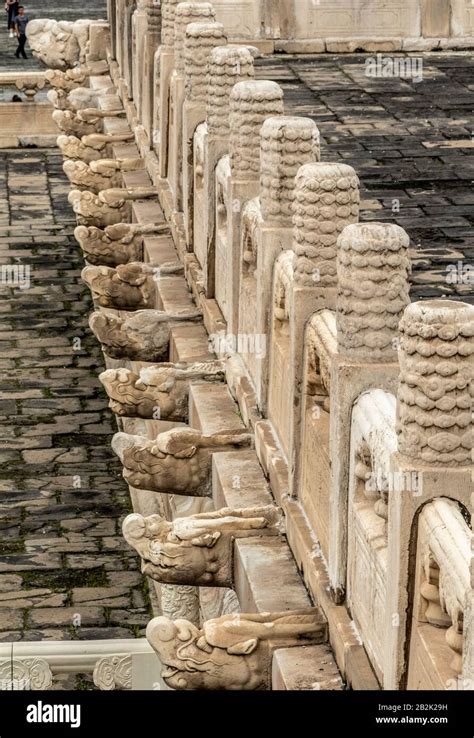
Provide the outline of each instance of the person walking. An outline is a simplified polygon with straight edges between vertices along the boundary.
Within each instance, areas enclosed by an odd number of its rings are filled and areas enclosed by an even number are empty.
[[[15,34],[15,25],[14,20],[18,13],[19,4],[18,0],[6,0],[5,5],[5,9],[7,13],[7,27],[9,31],[9,37],[13,38]]]
[[[25,6],[19,5],[18,10],[18,14],[14,20],[15,24],[16,32],[18,39],[18,47],[15,53],[16,58],[20,58],[20,53],[24,59],[28,59],[24,49],[26,41],[26,27],[29,21],[29,17],[26,15],[24,7]]]

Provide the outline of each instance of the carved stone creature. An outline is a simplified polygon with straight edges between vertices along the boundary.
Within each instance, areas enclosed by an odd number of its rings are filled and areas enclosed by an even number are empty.
[[[128,219],[130,213],[128,203],[124,200],[113,201],[115,205],[111,206],[101,197],[102,192],[97,195],[91,191],[71,190],[68,197],[68,201],[72,206],[76,216],[78,224],[88,226],[92,225],[100,227],[116,224]]]
[[[105,95],[113,93],[115,88],[112,85],[108,88],[101,88],[100,90],[84,87],[76,87],[69,91],[62,89],[52,89],[48,91],[47,96],[48,99],[56,109],[77,111],[89,108],[98,108],[98,104],[99,98]]]
[[[52,117],[59,129],[68,135],[74,135],[80,137],[99,133],[102,126],[104,117],[118,117],[123,115],[123,110],[111,111],[102,111],[95,108],[86,108],[78,111],[66,110],[53,110]]]
[[[99,167],[95,166],[98,162],[94,161],[89,164],[80,160],[66,160],[63,164],[63,169],[71,184],[77,188],[87,189],[98,194],[102,190],[120,183],[120,171],[119,167]],[[109,160],[99,160],[100,163]]]
[[[210,477],[212,453],[225,449],[230,450],[243,445],[249,445],[254,436],[245,429],[238,431],[224,431],[207,436],[195,429],[177,427],[159,434],[154,441],[139,435],[130,435],[126,433],[116,433],[112,440],[112,448],[119,457],[124,467],[123,476],[132,487],[169,494],[196,496],[202,497],[210,494],[211,482]]]
[[[57,144],[61,151],[64,158],[71,159],[79,159],[85,162],[89,163],[93,161],[103,159],[108,145],[114,143],[126,142],[133,140],[134,134],[130,132],[122,134],[109,134],[95,133],[83,136],[80,139],[73,135],[59,135],[57,139]]]
[[[81,276],[91,290],[93,297],[101,307],[114,308],[120,310],[130,310],[151,309],[155,306],[157,298],[156,280],[157,272],[155,268],[140,262],[132,262],[128,264],[120,265],[115,268],[104,266],[86,266],[82,271]]]
[[[171,314],[165,311],[153,310],[140,310],[129,316],[122,318],[101,312],[94,312],[91,316],[89,322],[90,327],[101,344],[105,353],[112,358],[149,362],[167,361],[169,353],[170,328],[174,325],[200,320],[203,315],[197,310]]]
[[[76,227],[74,234],[84,253],[85,257],[90,264],[111,266],[113,267],[135,261],[142,261],[142,255],[143,235],[168,232],[169,228],[168,224],[150,225],[119,223],[102,229],[93,226],[87,227],[82,225]],[[168,264],[159,267],[166,271]]]
[[[64,71],[56,69],[47,69],[45,73],[45,77],[52,88],[64,90],[68,92],[77,87],[85,86],[88,80],[91,75],[98,76],[109,72],[106,60],[83,65]]]
[[[135,187],[137,188],[114,188],[103,190],[97,195],[89,191],[72,190],[69,194],[68,200],[77,216],[77,220],[80,225],[103,227],[127,221],[130,211],[129,201],[156,197],[156,188]]]
[[[123,524],[123,534],[128,543],[137,550],[142,560],[142,571],[157,581],[170,584],[188,584],[198,586],[233,587],[233,542],[235,538],[278,533],[277,525],[280,521],[279,509],[274,506],[270,506],[241,509],[223,508],[219,510],[201,513],[182,518],[177,518],[170,522],[157,514],[146,517],[135,513],[126,517]]]
[[[98,194],[102,190],[120,185],[121,173],[125,171],[133,171],[143,167],[143,161],[139,158],[134,159],[102,159],[93,161],[89,164],[80,160],[66,160],[63,164],[63,169],[71,184],[79,188],[83,188],[94,191]]]
[[[326,635],[326,623],[317,607],[306,610],[271,613],[230,614],[204,622],[201,629],[186,620],[179,619],[174,621],[162,616],[153,618],[147,626],[146,637],[163,664],[161,675],[167,685],[174,689],[191,690],[198,689],[221,690],[271,690],[271,662],[274,649],[322,642]]]
[[[72,135],[80,137],[100,132],[99,131],[102,121],[99,117],[97,119],[89,120],[85,120],[81,115],[69,110],[53,110],[52,117],[59,129],[61,131],[68,135]]]
[[[217,360],[206,362],[197,362],[189,365],[168,363],[142,368],[139,375],[126,368],[110,369],[102,373],[99,378],[105,388],[110,399],[109,406],[118,416],[162,419],[182,421],[188,418],[188,408],[189,383],[223,381],[225,377],[225,367],[224,362]]]
[[[58,21],[50,19],[33,19],[28,23],[26,32],[33,55],[49,68],[65,70],[85,62],[89,41],[89,28],[91,21],[87,19],[81,19],[73,22],[67,21]]]
[[[402,455],[422,464],[456,467],[472,464],[473,433],[472,414],[474,399],[474,306],[466,303],[444,300],[427,300],[410,304],[406,309],[400,324],[400,382],[397,398],[397,429],[399,450]]]

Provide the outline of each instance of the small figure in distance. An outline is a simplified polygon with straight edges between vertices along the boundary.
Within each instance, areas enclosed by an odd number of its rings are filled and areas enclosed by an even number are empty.
[[[20,53],[23,59],[27,59],[27,56],[25,52],[26,36],[26,27],[29,21],[29,17],[26,15],[24,6],[20,5],[18,7],[18,14],[14,20],[16,32],[18,39],[18,45],[17,49],[15,53],[16,58],[20,58]]]
[[[18,14],[18,10],[19,4],[18,0],[5,0],[5,10],[7,14],[7,28],[9,31],[9,38],[14,38],[15,34],[15,25],[14,20]]]

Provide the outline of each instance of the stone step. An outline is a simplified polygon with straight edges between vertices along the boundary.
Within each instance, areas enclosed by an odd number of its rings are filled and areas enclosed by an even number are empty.
[[[214,354],[209,350],[208,335],[202,323],[191,325],[175,326],[171,328],[169,361],[177,363],[190,363],[200,361],[208,361],[216,358]]]
[[[190,384],[189,399],[189,426],[200,429],[206,436],[223,430],[240,430],[245,428],[238,411],[238,407],[225,384]]]
[[[344,690],[344,684],[330,647],[326,644],[277,649],[273,654],[272,667],[272,690],[295,691]]]
[[[277,612],[306,609],[313,606],[299,574],[297,567],[286,540],[281,537],[263,537],[259,538],[236,539],[234,546],[234,588],[238,597],[242,612]]]
[[[138,159],[140,155],[139,151],[135,143],[130,142],[126,143],[116,143],[111,145],[111,150],[114,158],[119,159]]]
[[[212,463],[212,485],[214,505],[216,509],[223,507],[242,508],[254,506],[274,504],[273,498],[267,481],[253,449],[244,449],[234,452],[223,451],[213,454]]]
[[[120,98],[117,94],[109,94],[107,95],[102,95],[99,99],[99,104],[98,102],[99,109],[103,112],[114,112],[122,110],[123,108],[122,102]]]
[[[172,429],[176,427],[189,427],[186,423],[174,421],[160,420],[155,420],[149,419],[143,421],[145,425],[145,435],[151,439],[155,439],[159,434],[167,431]]]
[[[134,201],[132,204],[133,221],[142,224],[164,224],[165,221],[162,209],[157,199],[145,199],[147,200]],[[149,186],[149,182],[148,184],[145,186]]]
[[[124,187],[151,187],[151,181],[149,176],[145,169],[123,172],[122,176]]]
[[[128,123],[125,118],[112,117],[105,117],[103,120],[103,132],[107,134],[119,134],[130,133],[130,128]]]
[[[147,236],[143,238],[144,250],[144,261],[158,266],[167,262],[178,262],[178,256],[172,237],[169,235],[164,235],[160,236]]]
[[[179,276],[169,276],[163,275],[157,281],[157,287],[159,295],[159,308],[171,313],[182,310],[194,310],[195,306],[190,294],[187,289],[187,285],[184,279]]]
[[[105,74],[103,75],[91,75],[89,78],[89,85],[91,89],[97,90],[101,90],[106,89],[112,86],[112,80],[109,74]]]

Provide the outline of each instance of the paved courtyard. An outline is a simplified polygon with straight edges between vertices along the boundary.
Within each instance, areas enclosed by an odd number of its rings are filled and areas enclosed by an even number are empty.
[[[316,121],[322,136],[321,155],[322,161],[345,161],[353,166],[361,179],[363,206],[360,220],[394,222],[405,228],[411,238],[413,267],[411,282],[411,299],[444,296],[474,303],[474,61],[470,53],[421,54],[423,81],[415,82],[409,79],[368,77],[365,72],[368,54],[307,57],[282,56],[257,60],[258,78],[276,80],[284,89],[286,111],[291,114],[309,116]]]
[[[121,536],[121,521],[130,508],[128,488],[121,475],[121,466],[109,444],[117,426],[96,375],[105,367],[99,345],[88,329],[88,314],[94,309],[88,288],[81,282],[82,255],[73,237],[75,222],[67,200],[68,184],[62,170],[62,158],[56,150],[17,151],[0,151],[0,249],[1,254],[0,315],[1,366],[0,395],[0,641],[26,640],[128,638],[141,635],[150,615],[147,591],[139,570],[139,562]]]

